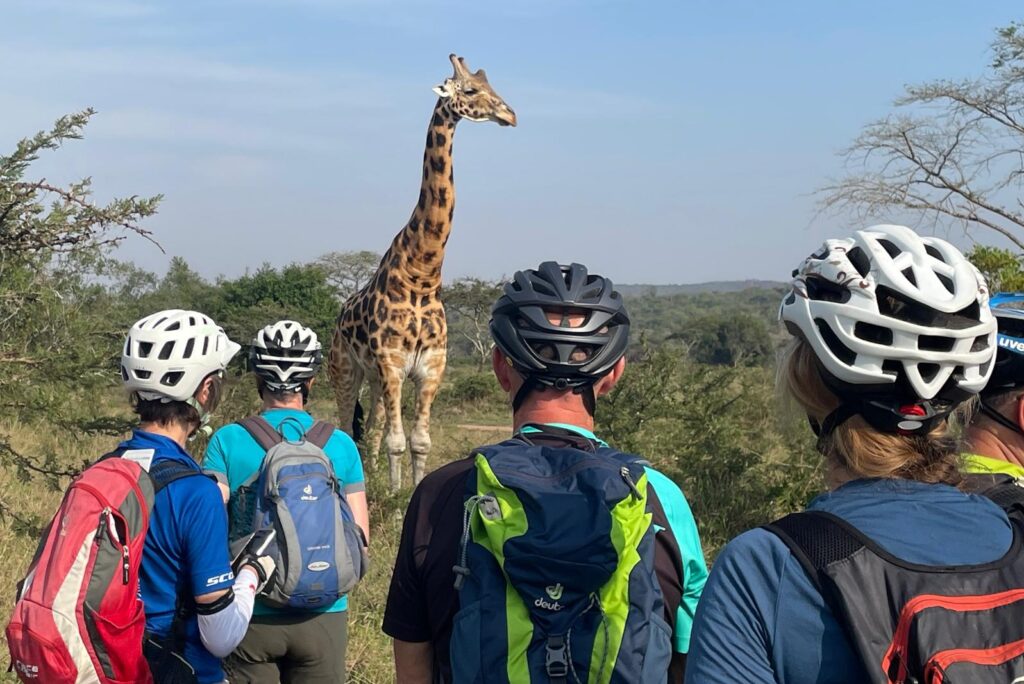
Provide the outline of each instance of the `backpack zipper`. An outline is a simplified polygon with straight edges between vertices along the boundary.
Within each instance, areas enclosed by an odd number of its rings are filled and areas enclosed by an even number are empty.
[[[620,475],[630,490],[632,495],[636,501],[642,500],[642,496],[632,478],[627,466],[622,466],[620,470]]]
[[[901,611],[891,646],[882,661],[883,670],[889,672],[894,660],[899,660],[899,670],[897,678],[906,675],[906,658],[907,642],[914,618],[921,612],[929,608],[939,607],[960,612],[986,610],[1001,607],[1024,599],[1024,589],[1014,589],[992,595],[965,596],[919,595],[907,602]]]
[[[943,650],[937,653],[928,661],[925,670],[925,681],[931,684],[942,684],[944,680],[945,670],[953,664],[963,662],[986,666],[1000,665],[1020,656],[1024,655],[1024,639],[990,649],[970,649],[964,648]]]

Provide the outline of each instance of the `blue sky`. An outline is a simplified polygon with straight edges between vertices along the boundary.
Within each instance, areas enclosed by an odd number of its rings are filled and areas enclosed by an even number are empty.
[[[148,223],[168,255],[141,241],[128,242],[121,254],[149,269],[163,271],[171,255],[183,256],[204,275],[237,275],[260,264],[308,261],[329,250],[384,249],[408,217],[417,195],[423,136],[435,98],[429,89],[449,74],[448,52],[461,53],[473,69],[485,67],[493,86],[519,114],[517,129],[463,121],[455,140],[454,163],[458,200],[444,277],[495,277],[549,259],[581,261],[621,282],[671,283],[744,278],[781,279],[825,237],[850,230],[843,217],[816,218],[813,191],[843,170],[836,154],[869,121],[885,114],[905,83],[981,73],[995,28],[1024,15],[1012,2],[685,2],[589,0],[203,0],[0,0],[0,66],[5,76],[0,151],[68,112],[91,106],[98,110],[84,141],[70,144],[36,169],[53,181],[92,175],[98,196],[165,193],[161,213]]]

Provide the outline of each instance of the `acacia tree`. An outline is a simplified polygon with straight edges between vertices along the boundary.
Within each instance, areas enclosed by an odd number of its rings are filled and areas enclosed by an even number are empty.
[[[1024,24],[1014,23],[999,30],[992,46],[992,61],[984,75],[964,80],[941,80],[907,87],[904,95],[895,101],[895,113],[866,126],[844,153],[849,173],[844,179],[821,190],[824,209],[850,211],[863,218],[884,216],[897,209],[945,224],[961,224],[969,233],[978,228],[998,233],[1024,253],[1024,203],[1018,196],[1024,176]]]
[[[491,308],[502,292],[501,283],[467,277],[456,280],[443,288],[442,297],[449,320],[449,329],[453,336],[467,344],[478,363],[478,368],[482,370],[486,363],[491,350],[492,342],[489,330],[489,323]]]
[[[382,256],[374,251],[335,251],[324,254],[313,263],[322,269],[329,284],[334,288],[337,297],[341,302],[346,300],[365,285],[375,273]]]
[[[116,199],[102,206],[90,198],[91,184],[89,178],[64,186],[30,175],[31,166],[42,153],[58,149],[66,141],[78,139],[93,113],[91,109],[59,119],[50,130],[20,141],[12,154],[0,157],[0,409],[4,416],[30,425],[43,423],[68,431],[69,435],[123,430],[124,422],[103,414],[100,408],[82,400],[82,392],[107,384],[117,374],[111,350],[119,349],[122,323],[108,301],[100,302],[104,292],[90,283],[90,277],[104,271],[110,249],[132,234],[152,241],[151,233],[140,226],[141,220],[155,212],[161,197]],[[8,434],[0,431],[0,465],[13,469],[23,479],[41,478],[56,488],[61,476],[73,474],[78,466],[65,454],[28,455],[15,448]],[[31,530],[38,521],[25,520],[0,499],[0,511],[23,529]],[[98,315],[100,305],[109,307]]]

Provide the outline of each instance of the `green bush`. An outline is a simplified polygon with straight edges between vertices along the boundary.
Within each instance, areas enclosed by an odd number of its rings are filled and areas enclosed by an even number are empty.
[[[453,377],[451,383],[443,388],[444,400],[450,404],[461,405],[500,400],[500,389],[492,373],[484,372]]]
[[[599,434],[620,449],[644,456],[683,488],[699,525],[706,552],[711,557],[731,537],[804,505],[821,487],[820,460],[806,435],[809,431],[778,415],[770,370],[762,368],[701,365],[691,359],[682,348],[664,347],[645,353],[627,369],[620,384],[598,405],[597,422]]]

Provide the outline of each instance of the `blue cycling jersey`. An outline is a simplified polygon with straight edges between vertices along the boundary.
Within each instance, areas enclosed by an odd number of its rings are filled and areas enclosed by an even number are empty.
[[[178,595],[193,597],[231,588],[234,582],[227,543],[227,517],[218,487],[210,477],[196,476],[172,482],[156,495],[144,548],[140,572],[140,594],[145,606],[147,631],[162,636],[169,635]],[[198,464],[174,440],[136,429],[130,439],[121,443],[119,449],[136,450],[136,457],[152,458],[152,464],[162,460],[174,460],[199,470]],[[225,677],[219,659],[208,652],[202,643],[196,618],[193,614],[186,622],[185,658],[196,671],[200,684],[221,683]]]

